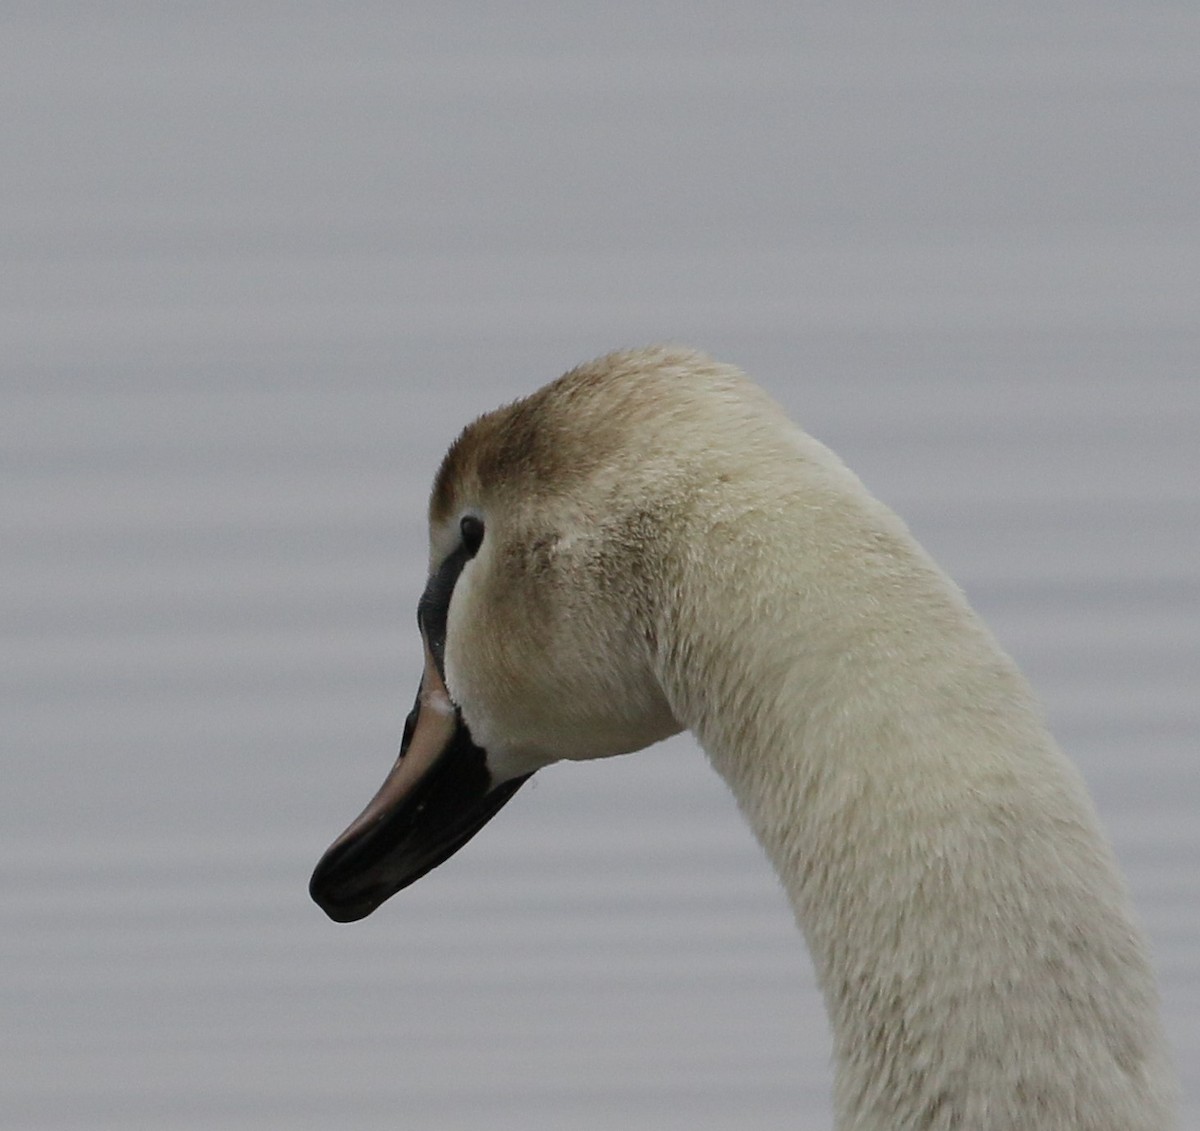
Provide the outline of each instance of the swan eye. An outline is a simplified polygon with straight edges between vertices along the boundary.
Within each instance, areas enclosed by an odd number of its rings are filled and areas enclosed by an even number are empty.
[[[465,515],[460,522],[460,532],[463,546],[470,556],[474,556],[481,544],[485,533],[484,525],[481,519],[473,515]]]

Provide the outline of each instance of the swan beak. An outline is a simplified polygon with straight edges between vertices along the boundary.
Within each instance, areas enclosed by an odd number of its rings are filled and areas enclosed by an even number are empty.
[[[380,789],[360,815],[331,846],[318,863],[310,882],[311,898],[336,922],[351,922],[366,917],[392,895],[412,883],[456,852],[504,805],[529,775],[493,785],[484,751],[473,743],[469,732],[445,688],[443,679],[426,643],[424,673],[416,703],[408,718],[399,756]]]

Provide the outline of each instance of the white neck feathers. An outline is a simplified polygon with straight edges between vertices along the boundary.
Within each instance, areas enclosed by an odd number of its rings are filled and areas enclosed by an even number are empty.
[[[1170,1125],[1170,1079],[1144,945],[1082,782],[1052,741],[1016,668],[895,516],[873,500],[829,452],[783,423],[778,445],[733,477],[716,475],[728,488],[692,510],[675,562],[665,568],[659,676],[677,719],[695,732],[735,795],[785,886],[812,952],[834,1032],[838,1126],[849,1131],[956,1128],[978,1131],[1158,1131]]]

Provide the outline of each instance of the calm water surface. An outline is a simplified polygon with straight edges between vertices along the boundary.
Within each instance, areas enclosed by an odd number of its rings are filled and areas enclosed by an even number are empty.
[[[829,1037],[810,968],[780,890],[721,785],[688,738],[626,760],[546,770],[455,860],[360,925],[335,927],[306,898],[318,854],[364,803],[391,762],[420,665],[413,610],[424,580],[424,493],[443,448],[468,418],[607,348],[665,338],[691,341],[747,368],[895,507],[970,596],[1037,685],[1057,735],[1087,776],[1154,944],[1190,1125],[1200,1125],[1200,371],[1200,15],[1172,4],[993,17],[879,8],[784,20],[771,4],[708,14],[633,6],[589,16],[539,4],[504,22],[468,7],[330,9],[8,8],[1,15],[0,412],[0,700],[7,785],[0,800],[0,1125],[16,1128],[817,1128],[829,1126]]]

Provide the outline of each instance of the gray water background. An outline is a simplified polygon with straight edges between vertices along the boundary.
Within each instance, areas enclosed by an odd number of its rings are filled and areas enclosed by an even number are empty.
[[[614,346],[681,339],[743,366],[852,465],[957,579],[1036,684],[1056,733],[1087,777],[1153,942],[1187,1105],[1183,1126],[1200,1126],[1200,142],[1200,11],[1195,4],[937,5],[561,5],[3,5],[0,9],[0,744],[0,1126],[7,1128],[826,1128],[830,1040],[809,963],[776,881],[702,754],[686,737],[626,760],[546,770],[463,853],[360,925],[335,927],[307,900],[306,881],[319,853],[369,797],[391,761],[420,666],[414,607],[424,579],[426,486],[444,447],[468,418]]]

